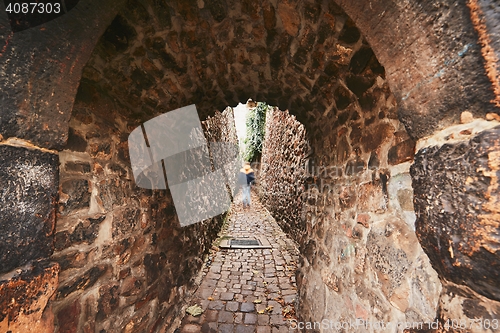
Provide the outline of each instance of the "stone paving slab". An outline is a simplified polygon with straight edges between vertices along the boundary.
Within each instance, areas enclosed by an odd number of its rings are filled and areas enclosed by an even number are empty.
[[[217,333],[221,332],[240,333],[273,333],[290,331],[289,319],[295,318],[295,304],[297,297],[295,278],[296,264],[298,260],[298,252],[295,243],[287,237],[266,209],[261,204],[252,192],[252,207],[248,210],[243,210],[240,196],[235,199],[227,224],[221,233],[221,240],[231,237],[252,239],[258,237],[265,237],[271,245],[271,249],[217,249],[204,267],[203,280],[188,305],[199,305],[204,311],[202,315],[196,317],[186,314],[182,320],[181,326],[174,332],[181,333]]]

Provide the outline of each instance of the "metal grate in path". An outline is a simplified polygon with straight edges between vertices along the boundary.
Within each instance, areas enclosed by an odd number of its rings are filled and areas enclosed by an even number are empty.
[[[258,240],[250,239],[231,239],[230,244],[232,246],[259,246],[261,245],[259,241]]]
[[[272,247],[266,237],[257,237],[256,239],[246,238],[231,238],[222,240],[219,246],[223,249],[269,249]]]

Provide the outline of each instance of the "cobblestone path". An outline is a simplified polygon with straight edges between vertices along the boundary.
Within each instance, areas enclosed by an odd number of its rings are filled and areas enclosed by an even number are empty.
[[[204,275],[201,283],[189,305],[199,305],[204,311],[200,316],[184,315],[180,329],[175,332],[185,333],[200,332],[274,333],[275,332],[291,332],[289,319],[295,319],[295,302],[297,295],[295,280],[296,263],[298,259],[298,253],[294,244],[283,232],[269,213],[252,193],[252,209],[243,211],[240,198],[236,198],[232,208],[229,220],[221,234],[221,239],[234,238],[251,238],[265,236],[271,245],[272,249],[217,249],[204,267]]]

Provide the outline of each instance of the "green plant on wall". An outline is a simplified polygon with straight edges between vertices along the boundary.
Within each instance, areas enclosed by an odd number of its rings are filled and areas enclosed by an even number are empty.
[[[243,154],[243,159],[246,161],[254,161],[261,155],[262,151],[263,144],[265,132],[265,127],[266,113],[269,107],[266,103],[262,102],[258,102],[256,107],[250,110],[247,115],[246,124],[246,135],[245,144],[246,148]]]

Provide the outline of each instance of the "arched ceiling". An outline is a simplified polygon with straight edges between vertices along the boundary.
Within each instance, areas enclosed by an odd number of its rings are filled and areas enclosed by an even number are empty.
[[[306,123],[311,111],[339,113],[356,100],[368,109],[375,101],[365,100],[363,93],[376,82],[376,76],[384,77],[384,70],[352,21],[334,4],[304,4],[301,10],[289,4],[274,6],[269,2],[262,7],[243,2],[240,8],[228,11],[211,3],[210,7],[193,3],[184,3],[168,8],[172,16],[162,18],[150,6],[137,3],[119,14],[102,37],[84,70],[77,98],[89,107],[103,97],[108,99],[110,108],[118,108],[127,119],[148,120],[154,116],[192,103],[196,104],[202,118],[229,105],[235,105],[250,98],[266,101],[283,109],[289,108]]]
[[[400,118],[413,138],[423,137],[442,127],[458,121],[461,111],[468,110],[479,116],[495,110],[494,78],[487,74],[481,46],[467,6],[461,2],[451,5],[444,1],[293,1],[239,1],[233,0],[199,1],[131,1],[101,2],[89,0],[80,2],[76,8],[64,16],[39,27],[13,34],[9,30],[5,17],[0,18],[0,38],[4,46],[0,55],[2,110],[0,121],[0,133],[4,138],[19,137],[48,148],[61,148],[66,142],[71,108],[80,84],[79,98],[89,101],[98,94],[109,99],[111,107],[117,107],[138,121],[195,102],[202,116],[251,97],[287,108],[305,122],[311,109],[320,112],[337,111],[353,100],[363,104],[363,90],[381,71],[372,51],[384,67],[390,87],[397,100]],[[80,73],[89,58],[88,65],[80,79]],[[338,80],[339,73],[350,73]],[[349,71],[338,70],[345,66]],[[348,19],[343,10],[353,19]]]

